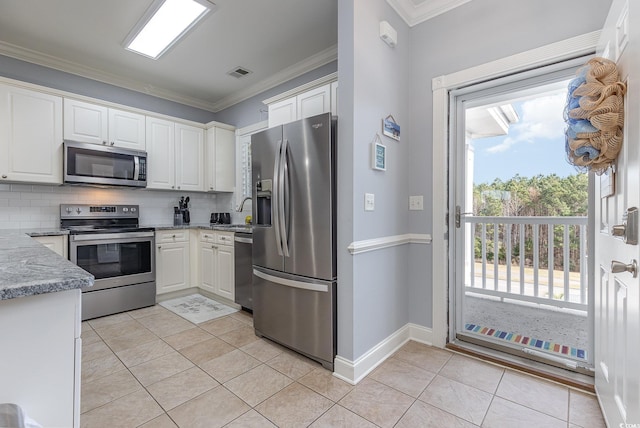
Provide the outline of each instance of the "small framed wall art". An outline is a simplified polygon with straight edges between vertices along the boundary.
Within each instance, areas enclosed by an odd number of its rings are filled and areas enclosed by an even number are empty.
[[[386,171],[386,146],[382,144],[382,143],[378,134],[376,134],[376,139],[372,143],[372,169],[377,170]]]
[[[383,126],[383,135],[387,136],[395,140],[400,141],[400,127],[395,120],[392,115],[388,115],[387,117],[382,120]]]

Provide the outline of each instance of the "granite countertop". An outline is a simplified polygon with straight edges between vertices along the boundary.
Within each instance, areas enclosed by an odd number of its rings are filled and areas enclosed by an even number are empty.
[[[252,233],[252,226],[244,224],[216,224],[202,223],[200,224],[196,223],[192,223],[187,225],[181,225],[177,226],[165,224],[166,225],[147,225],[143,227],[152,227],[158,230],[169,230],[192,229],[198,229],[215,230],[231,232]]]
[[[2,230],[0,234],[0,300],[6,300],[16,298],[80,288],[91,287],[94,283],[94,276],[85,271],[21,232]],[[50,236],[52,231],[48,231]]]
[[[58,227],[53,227],[51,228],[24,229],[17,229],[16,232],[23,233],[28,235],[32,237],[45,236],[56,236],[69,235],[69,231],[61,229]]]

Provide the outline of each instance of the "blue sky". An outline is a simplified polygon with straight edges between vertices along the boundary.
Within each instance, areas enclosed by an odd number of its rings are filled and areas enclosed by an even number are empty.
[[[509,135],[472,140],[475,151],[474,174],[474,184],[491,183],[496,177],[504,181],[509,179],[518,174],[524,177],[530,177],[541,174],[545,175],[554,173],[562,177],[578,173],[575,168],[566,161],[564,133],[565,125],[563,117],[563,111],[566,100],[566,93],[560,93],[512,103],[520,119],[517,123],[510,125]]]

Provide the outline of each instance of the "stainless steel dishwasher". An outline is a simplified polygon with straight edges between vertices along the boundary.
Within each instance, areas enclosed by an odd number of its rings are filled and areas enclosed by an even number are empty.
[[[235,302],[244,308],[253,311],[252,260],[252,233],[242,233],[236,232],[234,239],[235,261]]]

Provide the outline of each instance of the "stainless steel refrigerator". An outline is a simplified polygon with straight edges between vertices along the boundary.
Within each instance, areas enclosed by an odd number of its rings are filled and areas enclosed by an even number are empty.
[[[336,120],[328,113],[265,130],[252,136],[253,226],[253,306],[254,326],[257,335],[266,337],[322,363],[324,367],[332,370],[336,353],[336,235],[335,153]]]

